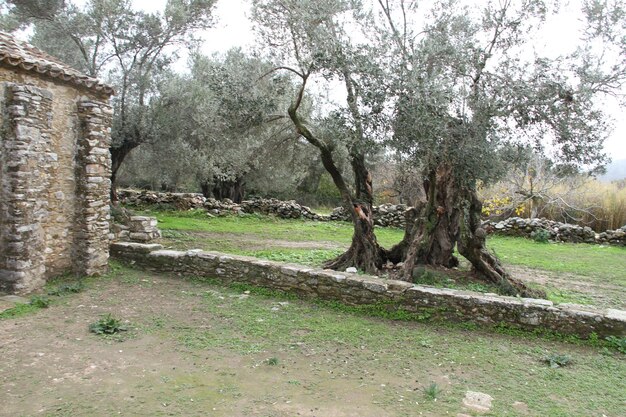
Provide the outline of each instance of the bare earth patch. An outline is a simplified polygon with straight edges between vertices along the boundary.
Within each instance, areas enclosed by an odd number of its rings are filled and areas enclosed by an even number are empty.
[[[163,239],[162,243],[167,246],[172,246],[185,249],[196,248],[207,250],[219,250],[220,246],[232,247],[241,250],[263,250],[287,248],[292,249],[345,249],[348,247],[337,242],[325,241],[290,240],[264,238],[254,235],[249,235],[232,233],[197,231],[186,231],[178,233],[186,237],[183,239]],[[297,240],[297,235],[293,237]]]
[[[267,354],[241,354],[223,349],[199,350],[187,348],[172,335],[180,328],[211,329],[211,318],[191,313],[201,308],[202,299],[186,295],[194,287],[188,283],[152,276],[138,288],[108,282],[91,291],[74,296],[64,305],[56,305],[31,317],[0,322],[0,355],[11,359],[0,364],[0,378],[4,393],[0,416],[36,415],[57,416],[167,415],[186,416],[242,416],[247,415],[270,416],[387,416],[396,415],[372,403],[371,399],[380,389],[362,378],[347,375],[333,363],[322,359],[319,352],[282,352],[278,366],[270,366],[265,363]],[[87,332],[87,326],[101,315],[109,312],[141,327],[121,342],[114,338],[104,339]],[[150,322],[157,318],[173,329],[153,329]]]

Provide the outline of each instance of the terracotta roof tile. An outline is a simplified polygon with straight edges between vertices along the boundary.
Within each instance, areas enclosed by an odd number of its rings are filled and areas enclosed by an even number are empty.
[[[94,91],[108,95],[112,95],[114,91],[112,87],[103,83],[97,79],[86,75],[76,70],[65,64],[56,58],[25,42],[18,40],[8,33],[0,31],[0,65],[12,67],[18,67],[24,70],[34,72]]]

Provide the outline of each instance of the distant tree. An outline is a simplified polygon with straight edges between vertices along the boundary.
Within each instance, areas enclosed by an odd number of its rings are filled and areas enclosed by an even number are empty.
[[[244,53],[234,48],[222,56],[207,57],[199,54],[192,56],[189,74],[171,74],[161,83],[158,96],[151,103],[152,119],[154,123],[155,141],[150,150],[155,158],[154,165],[161,166],[159,154],[166,160],[180,154],[176,168],[185,169],[195,175],[195,180],[207,197],[229,198],[240,203],[245,194],[247,186],[264,187],[263,181],[271,181],[276,190],[298,181],[298,170],[294,169],[290,175],[286,170],[296,161],[307,154],[291,129],[286,128],[286,119],[282,113],[295,88],[286,76],[277,74],[271,77],[262,77],[271,67],[269,63]]]

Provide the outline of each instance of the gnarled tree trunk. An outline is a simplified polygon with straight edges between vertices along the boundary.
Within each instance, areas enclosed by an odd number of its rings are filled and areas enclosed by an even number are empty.
[[[460,226],[460,236],[458,242],[459,253],[471,262],[476,273],[487,281],[496,285],[506,294],[528,297],[546,298],[545,292],[530,288],[522,282],[508,274],[496,256],[488,251],[485,245],[486,233],[481,226],[480,216],[482,208],[482,204],[474,190],[467,190],[464,194],[462,203],[463,213]]]
[[[414,270],[417,265],[443,266],[448,268],[458,266],[458,260],[453,256],[455,244],[459,253],[471,263],[478,276],[486,281],[496,285],[506,294],[530,297],[545,297],[545,293],[531,288],[508,274],[496,256],[488,251],[485,245],[486,232],[481,228],[480,218],[482,207],[475,190],[460,187],[454,177],[454,173],[449,165],[443,164],[430,173],[424,185],[424,191],[416,207],[407,212],[407,224],[403,241],[387,252],[388,259],[395,263],[404,262],[400,278],[410,282],[414,279]]]
[[[352,198],[348,192],[344,193],[344,206],[351,213],[354,229],[351,245],[347,251],[335,259],[326,263],[324,267],[337,270],[344,270],[349,267],[355,267],[360,270],[373,274],[377,273],[382,267],[386,259],[385,251],[378,243],[374,233],[372,180],[371,175],[365,164],[365,157],[361,154],[352,154],[351,163],[354,172],[356,191],[356,198]]]
[[[333,158],[333,145],[328,144],[310,130],[304,120],[299,116],[298,111],[303,99],[307,82],[310,72],[302,73],[292,70],[302,78],[302,83],[295,100],[288,109],[289,116],[293,123],[298,134],[319,150],[322,164],[331,177],[341,196],[344,208],[351,214],[354,230],[351,246],[346,252],[335,259],[326,263],[325,267],[338,270],[343,270],[349,267],[354,267],[367,273],[376,274],[386,260],[384,250],[378,244],[374,232],[372,204],[373,200],[372,180],[369,171],[366,166],[364,149],[357,146],[350,147],[350,161],[354,174],[355,188],[353,193],[349,188],[342,174]],[[349,99],[354,105],[354,97],[350,85],[348,73],[346,79],[348,90]],[[361,125],[356,116],[357,125]],[[362,133],[362,128],[357,129]],[[362,134],[357,135],[362,139]]]
[[[388,252],[388,257],[393,263],[404,262],[401,278],[408,281],[412,280],[413,271],[416,265],[427,265],[442,266],[450,268],[458,265],[458,261],[454,255],[454,247],[458,237],[458,224],[460,213],[458,206],[458,191],[453,180],[451,167],[442,163],[437,169],[430,172],[428,178],[424,182],[420,200],[416,203],[416,208],[410,210],[406,215],[406,224],[405,235],[402,241]]]

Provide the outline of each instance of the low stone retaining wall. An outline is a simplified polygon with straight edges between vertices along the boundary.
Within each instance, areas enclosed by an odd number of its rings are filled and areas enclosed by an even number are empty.
[[[502,221],[497,222],[493,221],[488,221],[482,224],[489,231],[501,235],[526,237],[531,238],[533,234],[540,230],[544,230],[548,232],[550,240],[557,242],[588,243],[607,244],[621,246],[626,246],[626,225],[619,229],[615,230],[609,230],[598,234],[589,227],[585,227],[538,218],[532,219],[528,219],[516,217],[512,217]]]
[[[118,191],[118,198],[120,202],[130,206],[138,206],[167,205],[180,210],[196,209],[203,208],[206,199],[202,194],[194,193],[164,193],[148,191],[127,190],[123,189]]]
[[[254,199],[242,201],[241,204],[237,204],[228,199],[218,200],[211,198],[205,198],[202,194],[194,193],[163,193],[147,191],[125,190],[119,190],[118,195],[121,202],[127,205],[139,207],[155,205],[168,206],[181,210],[205,208],[211,215],[220,215],[238,213],[256,213],[275,216],[286,219],[304,219],[322,221],[351,221],[350,216],[343,207],[335,208],[329,216],[314,213],[309,207],[298,204],[294,200],[284,201],[272,198],[268,199]],[[401,204],[385,204],[373,207],[374,221],[377,226],[405,228],[405,212],[409,206]]]
[[[386,227],[391,227],[404,228],[406,223],[405,213],[409,206],[402,204],[383,204],[381,205],[372,207],[373,216],[375,225]],[[351,221],[349,213],[342,207],[339,207],[334,209],[329,216],[329,220],[338,221]]]
[[[349,305],[358,305],[384,303],[391,309],[398,309],[420,314],[426,318],[459,322],[467,322],[491,326],[502,324],[529,330],[544,329],[586,338],[595,332],[599,337],[626,335],[626,311],[609,309],[605,310],[569,304],[556,305],[546,300],[518,298],[414,285],[403,281],[386,280],[375,277],[284,264],[254,258],[193,250],[185,252],[165,250],[159,245],[132,243],[113,243],[111,247],[111,255],[117,259],[159,272],[170,272],[221,279],[225,282],[244,282],[259,286],[292,292],[307,297],[338,300]]]

